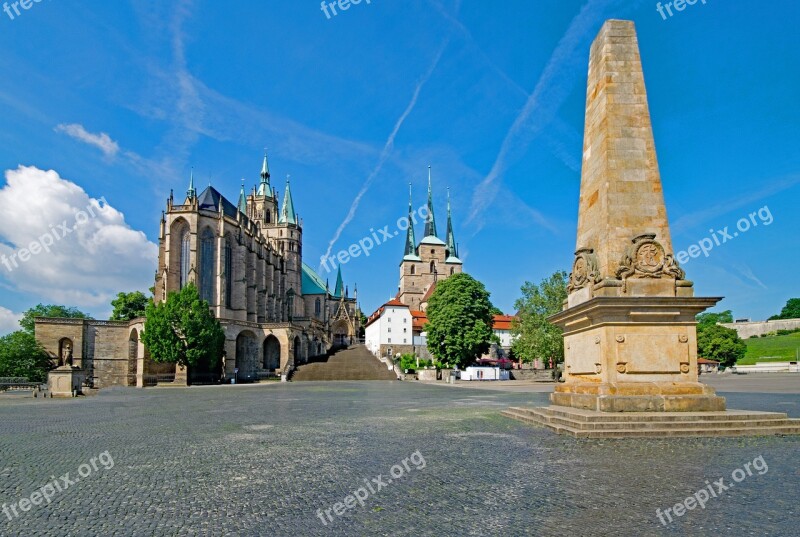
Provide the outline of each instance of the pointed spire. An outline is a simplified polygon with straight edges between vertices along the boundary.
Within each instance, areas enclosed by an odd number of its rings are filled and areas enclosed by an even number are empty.
[[[297,220],[290,190],[290,176],[287,175],[285,192],[279,220],[279,223],[286,223],[297,224]]]
[[[238,209],[242,214],[246,215],[247,209],[246,199],[244,187],[245,179],[242,179],[242,183],[240,193],[238,205]]]
[[[194,186],[193,173],[193,167],[191,168],[190,177],[190,181],[189,186],[187,190],[187,198],[190,200],[196,198],[196,190]]]
[[[451,214],[450,195],[450,191],[448,187],[447,192],[447,229],[446,242],[450,257],[458,258],[457,246],[455,242],[452,223]]]
[[[428,213],[426,217],[425,228],[425,237],[431,236],[436,237],[437,235],[432,198],[432,196],[431,165],[428,168],[429,173],[428,182],[428,199],[427,204]]]
[[[264,158],[261,173],[261,179],[258,190],[257,194],[260,196],[271,196],[272,190],[269,180],[270,176],[267,153],[265,148]]]
[[[335,289],[333,295],[336,298],[342,298],[344,291],[344,287],[342,275],[341,270],[341,264],[338,268],[337,279]]]
[[[414,227],[412,200],[412,186],[409,182],[409,192],[408,221],[407,236],[404,253],[404,259],[409,256],[417,259],[416,248],[416,243]]]

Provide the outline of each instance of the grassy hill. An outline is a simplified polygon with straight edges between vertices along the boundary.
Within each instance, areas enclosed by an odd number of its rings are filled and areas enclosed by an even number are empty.
[[[787,335],[753,338],[744,340],[747,346],[747,352],[744,358],[739,361],[737,365],[751,365],[756,363],[756,361],[762,362],[779,361],[793,361],[797,360],[797,353],[800,348],[800,332]]]

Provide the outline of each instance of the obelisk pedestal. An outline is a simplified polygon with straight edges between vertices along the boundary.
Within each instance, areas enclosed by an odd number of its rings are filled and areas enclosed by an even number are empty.
[[[692,284],[675,261],[660,179],[635,28],[631,21],[609,20],[603,26],[591,47],[588,79],[577,244],[566,309],[549,320],[564,329],[565,355],[565,381],[550,398],[555,405],[610,412],[631,411],[724,411],[726,400],[698,381],[696,327],[695,315],[716,304],[721,298],[694,298]]]

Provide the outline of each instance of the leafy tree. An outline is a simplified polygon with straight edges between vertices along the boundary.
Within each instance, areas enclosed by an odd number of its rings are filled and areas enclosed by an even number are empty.
[[[190,284],[178,292],[171,292],[165,302],[157,304],[151,301],[147,303],[145,327],[141,337],[142,341],[147,347],[153,360],[157,362],[178,364],[185,367],[206,364],[211,368],[215,368],[224,346],[224,332],[220,324],[210,311],[208,303],[200,298],[196,287]]]
[[[39,304],[24,313],[20,322],[22,328],[32,334],[34,333],[35,323],[35,317],[64,318],[74,318],[87,319],[92,318],[74,307],[69,307],[51,304],[47,305]]]
[[[526,362],[531,362],[537,358],[548,360],[552,358],[554,363],[562,362],[564,358],[563,335],[562,329],[548,322],[547,318],[561,311],[567,296],[568,274],[563,271],[557,271],[537,285],[526,281],[521,288],[522,297],[515,302],[515,307],[519,312],[512,324],[512,333],[515,337],[512,344],[512,350],[515,356]]]
[[[796,319],[800,318],[800,298],[793,298],[788,300],[786,304],[781,311],[780,314],[770,317],[769,320],[790,319]]]
[[[492,315],[504,315],[504,313],[498,308],[494,306],[493,305],[491,309]]]
[[[0,377],[27,377],[30,382],[46,382],[47,373],[53,366],[50,358],[42,346],[37,342],[33,333],[25,330],[19,330],[0,338]]]
[[[708,312],[697,315],[696,319],[699,325],[714,325],[718,323],[734,323],[733,316],[731,309],[721,312]]]
[[[128,321],[145,315],[146,309],[149,299],[140,291],[136,291],[128,293],[119,292],[116,299],[112,300],[113,312],[110,320],[119,321]]]
[[[739,338],[738,334],[735,330],[715,324],[699,324],[697,328],[698,350],[698,356],[704,358],[712,360],[719,361],[723,366],[727,367],[735,365],[738,360],[744,357],[747,347],[744,341]]]
[[[445,280],[439,282],[429,300],[427,311],[428,322],[425,327],[427,334],[428,349],[439,362],[464,367],[468,366],[489,349],[491,342],[498,339],[493,332],[492,304],[489,299],[490,295],[482,283],[465,273],[452,275]]]

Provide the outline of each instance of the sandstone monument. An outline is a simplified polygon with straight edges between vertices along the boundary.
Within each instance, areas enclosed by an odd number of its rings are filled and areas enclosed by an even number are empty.
[[[576,251],[564,310],[549,320],[564,329],[565,379],[550,396],[553,406],[542,409],[510,409],[505,415],[539,423],[580,436],[624,436],[638,434],[751,434],[800,432],[800,423],[787,420],[786,414],[725,411],[725,399],[698,381],[696,326],[695,316],[722,299],[694,297],[693,285],[674,259],[634,23],[611,19],[604,24],[591,48],[588,76],[582,170]]]

